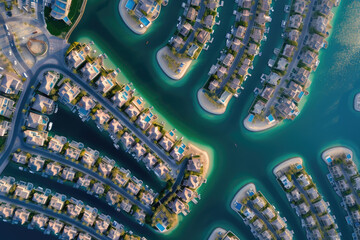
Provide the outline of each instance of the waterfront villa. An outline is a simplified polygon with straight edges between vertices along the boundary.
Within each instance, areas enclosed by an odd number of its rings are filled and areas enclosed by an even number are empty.
[[[83,220],[81,221],[87,225],[92,226],[94,223],[97,216],[98,210],[96,208],[92,208],[91,206],[86,205],[84,211],[82,219]]]
[[[167,205],[170,210],[176,214],[178,214],[185,210],[186,208],[185,204],[182,202],[177,198],[176,198]]]
[[[111,120],[109,124],[109,129],[108,129],[110,133],[114,136],[116,136],[119,131],[123,129],[123,128],[119,121],[114,118],[114,119]]]
[[[13,161],[20,164],[26,164],[27,162],[27,157],[25,153],[21,152],[19,153],[14,153],[12,157],[12,161]]]
[[[196,189],[200,184],[200,177],[199,177],[195,175],[190,175],[186,180],[185,178],[183,185],[188,187],[192,189]]]
[[[31,226],[32,225],[38,228],[43,230],[45,226],[46,226],[49,219],[49,218],[42,214],[38,214],[34,216],[33,217],[31,222]]]
[[[12,100],[8,98],[0,96],[0,115],[5,117],[10,118],[14,112],[15,110],[14,106],[15,102]]]
[[[61,211],[64,205],[66,198],[66,196],[58,193],[57,193],[53,196],[52,196],[50,201],[49,206],[50,207],[56,210]]]
[[[61,239],[75,239],[76,236],[78,232],[77,232],[76,228],[72,226],[66,225],[63,230],[63,232],[61,236]]]
[[[195,194],[192,190],[186,187],[180,190],[176,193],[177,195],[183,202],[187,203],[189,202],[194,198]]]
[[[134,153],[136,158],[140,158],[141,157],[146,153],[146,148],[142,145],[140,143],[136,143],[136,145],[132,148],[132,152]]]
[[[27,118],[26,125],[29,128],[43,130],[45,130],[49,121],[48,117],[43,115],[38,114],[33,112],[30,112]]]
[[[16,188],[15,192],[15,196],[20,198],[21,199],[26,199],[24,200],[28,199],[32,190],[32,184],[21,184],[21,185],[19,184]]]
[[[8,194],[13,185],[15,181],[15,179],[11,177],[7,177],[5,176],[1,178],[0,183],[0,192],[3,193]]]
[[[101,76],[97,82],[96,83],[97,86],[99,91],[103,94],[105,94],[109,91],[117,84],[116,81],[117,72],[115,71],[114,71],[105,76]]]
[[[183,157],[186,150],[186,147],[184,143],[179,143],[178,145],[174,147],[170,154],[176,161],[180,161]]]
[[[35,96],[35,100],[32,106],[32,110],[33,109],[39,112],[48,114],[52,114],[54,110],[55,106],[55,104],[53,100],[49,98],[45,97],[41,95],[38,94]]]
[[[59,78],[59,74],[51,71],[47,71],[44,75],[44,77],[42,78],[40,87],[38,89],[39,92],[46,94],[44,95],[48,95],[52,92],[51,91],[55,86],[55,85]]]
[[[162,136],[162,134],[158,126],[153,125],[148,131],[148,136],[151,140],[156,141],[158,141]]]
[[[87,147],[84,152],[82,157],[81,162],[89,167],[93,166],[93,165],[98,157],[99,156],[99,152],[88,147]]]
[[[84,204],[83,205],[82,201],[78,200],[72,198],[70,202],[72,202],[71,203],[67,205],[67,214],[71,217],[78,217],[80,214],[83,208]]]
[[[9,204],[1,204],[0,207],[0,216],[2,216],[2,217],[7,219],[8,218],[12,217],[14,212],[15,208]]]
[[[169,169],[162,163],[157,164],[154,168],[154,171],[157,176],[162,179],[166,179],[168,172],[169,174]]]
[[[0,92],[7,94],[18,94],[20,90],[22,92],[23,84],[20,79],[18,79],[15,75],[7,73],[1,78],[0,87]]]
[[[106,176],[110,175],[111,172],[115,165],[115,161],[106,157],[104,158],[102,158],[100,163],[98,167],[99,172],[104,176]]]
[[[114,178],[113,177],[113,182],[120,186],[124,186],[129,180],[129,178],[128,174],[125,174],[121,172],[119,174],[118,172]]]
[[[86,51],[86,50],[90,51],[90,49],[88,46],[86,47],[80,51],[76,50],[72,50],[66,58],[69,66],[76,69],[77,68],[83,63],[85,62],[85,58],[87,54]]]
[[[81,116],[88,116],[91,110],[95,107],[96,103],[95,102],[91,97],[87,96],[83,96],[77,104],[77,108]]]
[[[96,120],[99,125],[103,125],[107,123],[110,119],[111,118],[109,114],[108,115],[107,111],[100,109],[98,109],[95,114],[95,116],[94,114]]]
[[[126,149],[127,149],[132,146],[135,141],[135,139],[127,132],[126,132],[122,135],[121,140],[121,141],[124,145]]]
[[[122,201],[120,205],[121,209],[128,213],[129,213],[132,207],[132,205],[128,199],[126,199]]]
[[[81,90],[76,84],[72,84],[69,82],[63,84],[58,93],[58,94],[60,98],[65,104],[70,103],[79,95]]]
[[[49,231],[53,233],[55,235],[59,234],[63,228],[64,225],[60,220],[56,219],[51,219],[48,224],[47,231]]]
[[[81,69],[82,75],[85,80],[90,81],[94,79],[94,78],[100,74],[100,70],[101,66],[96,62],[91,63],[87,62],[83,68]]]
[[[69,13],[72,0],[55,0],[55,2],[52,6],[52,10],[50,14],[50,16],[56,19],[57,20],[63,20],[67,25],[71,25],[72,24],[68,16]]]
[[[62,169],[62,165],[61,167],[58,163],[52,162],[48,164],[47,165],[45,171],[46,174],[50,176],[57,176],[60,172]]]
[[[36,157],[31,157],[29,161],[28,166],[31,170],[38,172],[38,171],[42,170],[45,163],[45,160],[38,156]]]
[[[107,192],[106,197],[106,201],[107,201],[109,205],[114,205],[118,203],[120,198],[120,195],[116,192],[111,190]]]
[[[133,90],[131,89],[129,85],[125,85],[125,87],[120,91],[116,92],[116,93],[112,98],[113,103],[120,108],[128,101],[132,98],[133,94]]]
[[[80,187],[84,187],[82,188],[88,189],[91,183],[91,178],[87,175],[85,176],[79,177],[77,183],[77,185]]]
[[[138,118],[136,122],[136,123],[142,130],[146,130],[150,127],[153,120],[158,118],[156,117],[158,116],[151,114],[153,113],[149,110],[150,111],[143,112]]]
[[[9,129],[10,129],[10,124],[11,126],[10,122],[6,121],[0,121],[0,137],[4,137],[7,134]]]
[[[130,119],[138,116],[140,113],[144,108],[145,103],[141,97],[135,97],[133,101],[131,102],[129,106],[125,111],[125,112],[129,117]]]
[[[187,170],[192,172],[196,172],[199,173],[201,171],[202,167],[203,166],[200,158],[192,158],[190,159],[189,160],[187,166]]]
[[[43,132],[37,131],[27,130],[23,132],[25,133],[24,134],[26,139],[26,143],[32,145],[43,146],[48,137],[48,132]]]
[[[20,208],[16,210],[14,215],[13,218],[13,222],[17,223],[21,223],[19,224],[23,225],[28,221],[30,214],[30,212],[25,209],[21,208]]]
[[[144,157],[143,156],[142,160],[147,167],[151,169],[157,162],[157,160],[155,156],[153,154],[149,153]]]
[[[136,196],[139,192],[141,189],[141,184],[135,184],[134,182],[130,181],[129,181],[126,187],[127,191],[129,191],[132,195]]]
[[[75,141],[72,141],[69,145],[67,149],[65,151],[65,157],[72,159],[73,159],[77,160],[80,156],[80,154],[83,148],[83,144]]]
[[[175,133],[171,132],[173,131],[170,132],[171,134],[168,133],[163,136],[159,143],[160,146],[167,152],[169,152],[174,145],[175,139],[174,140],[174,135],[170,135]]]
[[[35,192],[33,196],[32,201],[42,205],[46,204],[46,203],[48,199],[48,195],[47,195],[44,193]]]
[[[109,228],[111,217],[107,215],[101,214],[100,214],[95,222],[95,227],[96,231],[98,231],[102,234]]]
[[[66,137],[55,135],[55,136],[51,138],[49,143],[48,145],[48,149],[53,151],[56,152],[60,153],[61,152],[63,147],[67,141]]]
[[[155,198],[154,195],[147,191],[143,192],[142,192],[140,197],[140,201],[146,205],[149,206],[153,203]]]
[[[91,190],[93,192],[98,195],[99,195],[103,194],[105,190],[103,184],[102,184],[98,182],[96,182],[93,186]]]
[[[71,181],[71,183],[74,179],[76,172],[72,169],[73,168],[65,167],[62,172],[61,177],[62,178],[65,180]]]

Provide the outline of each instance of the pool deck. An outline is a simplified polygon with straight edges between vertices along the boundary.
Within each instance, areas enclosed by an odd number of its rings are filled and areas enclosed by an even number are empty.
[[[299,157],[296,157],[288,159],[281,163],[276,166],[273,170],[273,174],[278,178],[284,173],[287,172],[290,167],[295,164],[303,164],[303,159]]]
[[[215,105],[207,99],[203,92],[206,91],[202,88],[198,90],[197,95],[198,102],[202,109],[209,113],[216,115],[220,115],[224,113],[225,113],[227,106],[231,98],[228,98],[224,105],[223,105],[220,107],[219,107]]]
[[[261,121],[256,121],[254,118],[253,122],[250,122],[248,121],[251,115],[250,113],[243,121],[243,124],[245,128],[249,131],[254,132],[259,132],[267,130],[276,126],[279,122],[276,120],[270,123],[266,122],[266,120],[259,122]]]
[[[177,57],[173,54],[168,46],[165,46],[158,51],[156,57],[158,63],[163,72],[170,78],[174,80],[179,80],[184,76],[192,62],[192,59],[188,58],[184,59],[181,59]],[[166,62],[162,57],[163,55],[167,55],[174,59],[174,60],[184,64],[184,65],[179,73],[176,73],[169,69]]]
[[[224,229],[219,227],[215,229],[214,229],[210,236],[209,236],[208,240],[215,240],[222,239],[225,235],[228,232]]]
[[[343,154],[347,155],[349,154],[351,155],[351,159],[353,159],[353,152],[349,149],[345,147],[339,146],[335,146],[337,147],[333,147],[326,150],[322,153],[322,158],[324,162],[328,165],[331,165],[327,162],[326,158],[327,156],[331,156],[333,159],[339,157]]]
[[[355,111],[356,111],[360,112],[360,93],[357,93],[354,98],[354,107]]]
[[[141,28],[139,22],[136,21],[132,16],[128,14],[126,7],[125,7],[127,0],[120,0],[118,9],[121,17],[125,24],[135,33],[141,35],[145,33],[147,31],[148,27],[145,27]],[[149,19],[150,23],[149,26],[151,26],[151,22]]]
[[[237,202],[241,203],[243,199],[248,197],[247,194],[248,190],[253,189],[253,190],[256,194],[257,191],[254,183],[248,183],[239,189],[239,190],[234,197],[231,203],[231,209],[237,213],[238,213],[238,211],[235,207],[235,203]]]

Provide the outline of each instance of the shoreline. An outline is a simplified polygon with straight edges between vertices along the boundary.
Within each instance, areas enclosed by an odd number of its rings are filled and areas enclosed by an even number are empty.
[[[189,148],[189,151],[191,151],[191,149],[199,155],[202,160],[203,164],[203,170],[202,177],[206,179],[208,177],[209,173],[210,164],[210,160],[208,152],[204,150],[202,150],[198,147],[191,143],[188,144]]]
[[[282,172],[286,172],[286,170],[290,167],[295,164],[303,164],[303,159],[300,157],[295,157],[288,159],[282,162],[275,166],[273,170],[273,174],[278,178],[279,176]]]
[[[247,197],[246,194],[248,190],[253,189],[254,192],[257,192],[256,188],[254,183],[251,182],[247,184],[240,188],[233,198],[231,202],[231,209],[236,212],[240,211],[235,208],[235,204],[236,202],[240,203],[242,200],[243,199]]]
[[[214,229],[208,239],[209,240],[215,240],[218,238],[216,237],[223,237],[227,232],[226,230],[220,227],[218,227]],[[221,235],[219,236],[219,232]]]
[[[205,97],[204,92],[205,90],[202,88],[200,88],[197,93],[197,99],[200,106],[203,110],[211,114],[218,115],[224,114],[227,108],[228,103],[229,103],[231,98],[229,98],[226,102],[224,106],[223,104],[221,108],[218,108]]]
[[[247,130],[251,132],[261,132],[275,127],[280,123],[276,120],[271,123],[267,123],[265,126],[265,122],[255,122],[257,123],[250,122],[248,121],[250,117],[250,113],[243,121],[243,125],[245,128]]]
[[[353,152],[349,148],[341,146],[337,146],[335,147],[329,148],[324,151],[323,152],[321,156],[323,161],[329,166],[330,164],[331,163],[327,162],[326,157],[329,156],[333,159],[334,159],[338,157],[343,154],[347,155],[350,154],[352,160],[353,158]]]
[[[158,64],[165,75],[170,78],[174,80],[179,80],[184,77],[185,74],[190,66],[192,62],[192,60],[190,59],[180,59],[175,56],[170,50],[168,46],[165,46],[159,50],[158,51],[156,54],[156,59]],[[178,61],[184,64],[180,73],[175,73],[170,69],[168,68],[167,64],[163,58],[161,57],[165,54],[167,54],[168,55],[176,61]]]
[[[358,112],[360,112],[360,93],[357,93],[354,98],[354,110]]]
[[[121,18],[125,24],[130,30],[139,35],[145,34],[148,28],[146,27],[141,28],[139,24],[130,16],[125,8],[125,0],[120,0],[118,7],[118,10],[120,14]]]

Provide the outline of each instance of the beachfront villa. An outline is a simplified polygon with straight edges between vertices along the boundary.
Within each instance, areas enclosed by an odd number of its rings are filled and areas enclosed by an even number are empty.
[[[12,100],[8,98],[0,96],[0,115],[5,117],[10,118],[12,114],[13,114],[15,110],[14,106],[15,102]]]
[[[66,137],[55,135],[55,136],[51,138],[49,143],[48,145],[48,149],[53,151],[56,152],[60,153],[64,145],[67,141]]]
[[[51,92],[51,91],[55,86],[55,85],[59,78],[59,74],[51,71],[47,71],[44,75],[43,79],[42,77],[40,88],[39,86],[38,91],[39,91],[45,94],[45,95],[49,95]]]
[[[155,115],[150,111],[146,111],[141,114],[136,121],[136,123],[142,130],[146,130],[150,127],[153,120],[157,119],[157,116]]]
[[[159,145],[167,152],[169,152],[174,145],[174,141],[175,142],[173,138],[168,136],[170,135],[168,134],[167,134],[160,140]]]
[[[86,47],[80,50],[72,50],[66,58],[69,66],[72,68],[77,69],[81,64],[85,62],[88,50],[89,52],[90,50],[90,49],[87,45]]]
[[[0,92],[4,93],[5,94],[18,94],[20,90],[21,92],[22,90],[23,84],[21,80],[16,77],[15,75],[7,73],[3,76],[2,76],[0,84]]]
[[[100,67],[97,61],[96,61],[92,63],[87,62],[83,68],[82,66],[81,72],[84,79],[88,81],[92,81],[94,78],[100,74],[100,70],[101,66]]]
[[[59,96],[62,101],[66,104],[70,103],[79,95],[81,90],[76,84],[72,84],[69,82],[63,84],[58,93]]]
[[[71,25],[72,23],[68,17],[72,0],[55,0],[55,2],[52,6],[52,10],[50,14],[50,16],[56,19],[57,20],[63,20],[67,25]]]
[[[24,133],[26,139],[26,143],[32,145],[43,146],[48,137],[48,132],[42,132],[29,130],[25,130]]]
[[[159,127],[154,125],[153,125],[148,131],[147,133],[149,138],[154,141],[158,141],[162,136],[162,134]]]
[[[99,91],[103,94],[105,94],[109,91],[117,84],[116,81],[117,72],[115,71],[114,71],[106,76],[101,76],[97,82],[96,83],[97,86]]]
[[[183,143],[179,143],[178,145],[174,147],[170,154],[174,159],[174,160],[179,161],[182,159],[185,153],[186,149],[186,145]]]
[[[133,101],[131,102],[129,106],[125,111],[125,112],[129,117],[130,119],[133,118],[137,117],[142,111],[144,108],[145,103],[141,97],[135,97]]]
[[[176,214],[178,214],[185,210],[186,209],[186,205],[178,199],[176,198],[167,205],[170,210]]]
[[[203,165],[201,159],[199,158],[192,158],[190,159],[189,160],[187,166],[187,170],[193,172],[197,172],[198,174],[201,170]]]
[[[81,116],[88,116],[91,110],[95,107],[96,103],[95,102],[91,97],[87,96],[83,96],[77,104],[77,108]]]
[[[32,106],[32,109],[42,113],[51,114],[52,114],[55,108],[55,104],[53,100],[51,99],[38,94],[35,96],[35,100]]]
[[[112,98],[113,103],[118,107],[121,108],[125,103],[131,99],[133,95],[133,91],[129,85],[125,85],[125,87],[120,91],[116,92],[116,93]]]

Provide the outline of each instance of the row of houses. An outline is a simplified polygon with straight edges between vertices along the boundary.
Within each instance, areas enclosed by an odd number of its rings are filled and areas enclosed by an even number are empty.
[[[109,215],[102,214],[95,208],[85,204],[81,201],[74,198],[69,198],[65,195],[53,192],[49,189],[44,190],[44,189],[40,187],[34,188],[33,183],[17,182],[16,183],[14,178],[4,176],[0,181],[0,191],[4,194],[10,195],[23,201],[28,201],[35,204],[41,205],[57,212],[68,216],[92,228],[97,232],[106,236],[110,239],[116,240],[130,234],[125,231],[123,226],[115,221],[113,221]],[[87,233],[79,233],[79,230],[72,226],[70,226],[58,219],[52,219],[43,214],[31,214],[31,211],[22,208],[18,208],[8,204],[2,204],[0,207],[0,215],[5,218],[12,218],[14,223],[27,224],[31,227],[35,227],[46,232],[44,233],[51,234],[60,235],[60,238],[67,239],[92,239]]]

